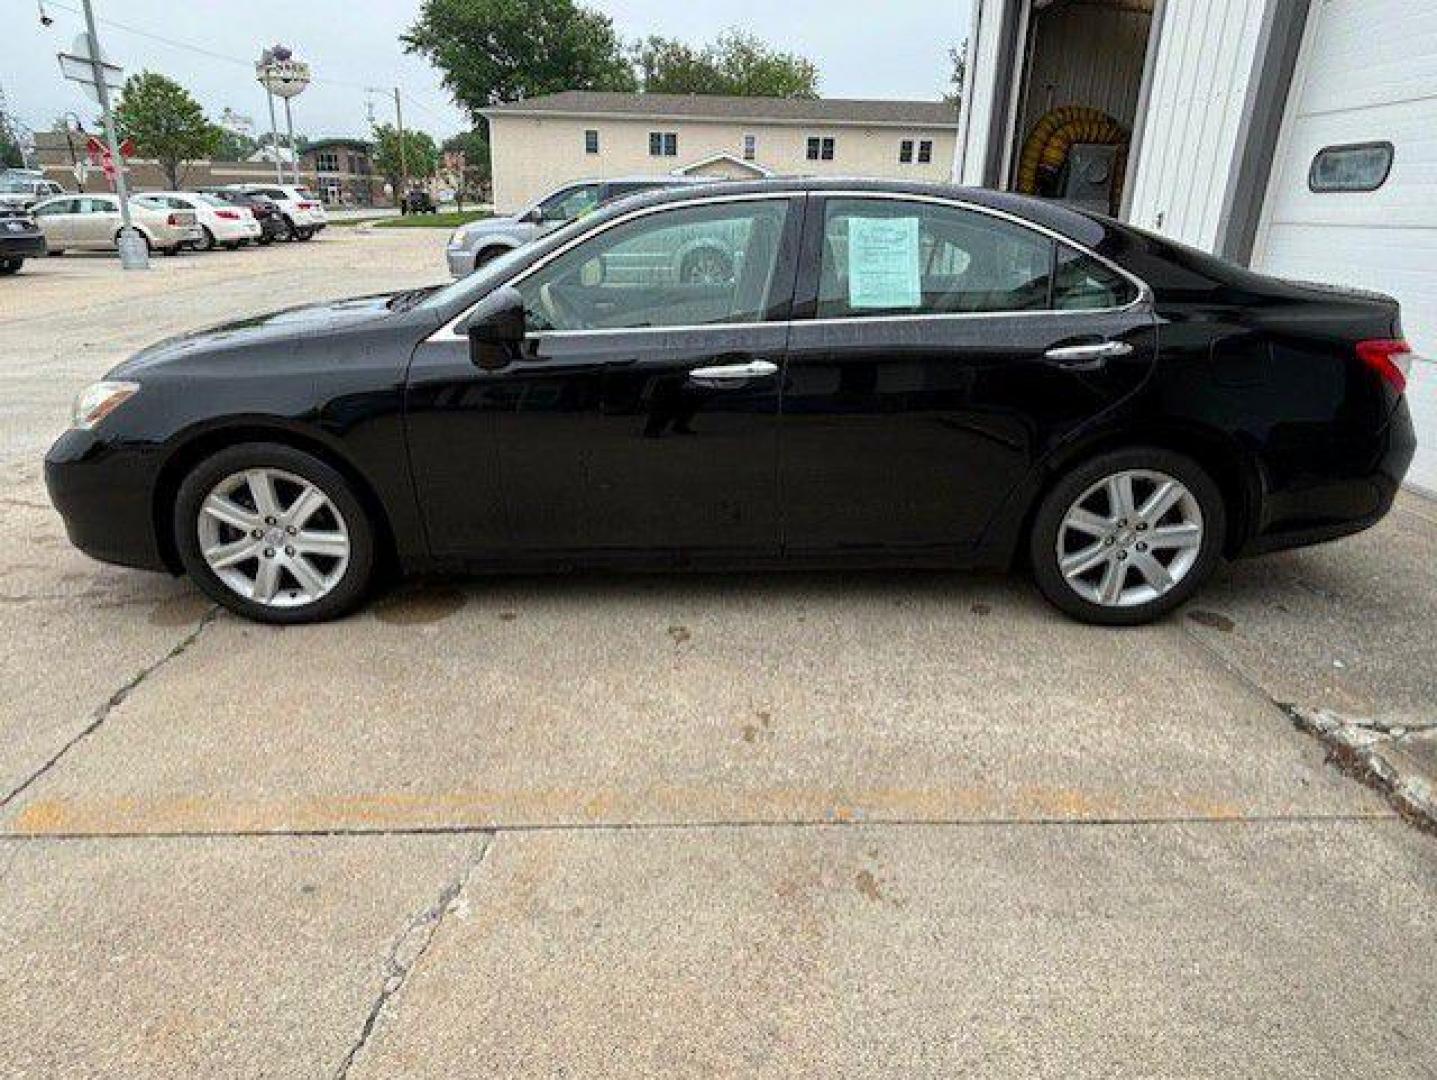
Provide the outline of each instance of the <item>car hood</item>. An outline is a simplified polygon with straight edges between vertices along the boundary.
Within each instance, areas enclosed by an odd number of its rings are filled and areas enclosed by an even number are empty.
[[[408,307],[394,302],[411,294],[402,292],[376,295],[302,306],[256,316],[169,338],[144,349],[110,372],[113,377],[134,376],[160,365],[169,365],[200,356],[208,358],[227,353],[247,353],[259,347],[295,343],[392,318]]]

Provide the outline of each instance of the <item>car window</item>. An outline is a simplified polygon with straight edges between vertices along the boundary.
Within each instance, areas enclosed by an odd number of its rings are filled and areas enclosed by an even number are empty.
[[[1083,254],[1065,245],[1059,244],[1053,292],[1053,307],[1060,310],[1103,309],[1121,307],[1131,303],[1137,296],[1137,289],[1130,281],[1092,257]]]
[[[539,207],[543,217],[548,220],[573,220],[598,205],[600,185],[590,184],[565,189],[545,199]]]
[[[196,197],[198,202],[204,205],[215,207],[227,208],[230,205],[225,200],[213,195],[207,194],[201,194]]]
[[[80,204],[79,213],[106,213],[118,211],[118,204],[107,198],[98,198],[93,197],[78,200]]]
[[[1054,242],[1039,233],[991,215],[939,204],[867,199],[831,199],[826,202],[818,309],[818,318],[870,317],[899,314],[940,314],[1043,310],[1048,306]]]
[[[76,211],[79,200],[72,198],[68,199],[58,199],[36,207],[32,211],[32,216],[45,216],[77,212]]]
[[[724,323],[758,321],[770,316],[779,298],[772,296],[781,238],[788,212],[788,200],[778,199],[682,207],[645,215],[603,231],[554,259],[519,284],[531,332],[715,325]]]
[[[135,197],[133,201],[138,204],[158,209],[164,209],[171,208],[176,206],[176,201],[167,197],[155,195],[140,195]]]
[[[603,196],[606,201],[612,201],[632,194],[654,190],[665,185],[651,182],[641,182],[618,182],[607,185]]]

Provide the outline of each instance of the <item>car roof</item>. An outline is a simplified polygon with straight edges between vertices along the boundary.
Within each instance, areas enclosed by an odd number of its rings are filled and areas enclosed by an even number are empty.
[[[1098,217],[1049,200],[980,188],[930,182],[860,178],[797,177],[738,181],[710,179],[703,183],[702,198],[716,195],[809,194],[855,193],[861,195],[886,195],[928,197],[962,202],[1016,216],[1064,235],[1085,246],[1098,242],[1112,223]],[[671,186],[631,195],[598,211],[590,217],[631,212],[636,208],[673,202],[681,202],[698,197],[691,184],[680,187]]]

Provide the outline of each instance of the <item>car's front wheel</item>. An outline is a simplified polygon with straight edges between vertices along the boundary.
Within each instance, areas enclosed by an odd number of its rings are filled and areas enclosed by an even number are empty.
[[[346,615],[361,603],[373,578],[375,559],[374,528],[351,484],[332,466],[308,453],[280,444],[253,443],[227,448],[200,462],[182,482],[175,505],[174,527],[179,555],[188,574],[210,597],[247,618],[270,623],[318,622]]]
[[[9,275],[17,273],[22,268],[25,258],[17,257],[13,258],[0,259],[0,275]]]
[[[1035,579],[1047,599],[1068,614],[1083,621],[1106,625],[1135,625],[1155,620],[1185,602],[1198,590],[1220,561],[1226,528],[1225,508],[1220,488],[1199,464],[1186,456],[1156,447],[1136,447],[1102,454],[1074,468],[1055,484],[1040,503],[1030,540],[1030,555]]]

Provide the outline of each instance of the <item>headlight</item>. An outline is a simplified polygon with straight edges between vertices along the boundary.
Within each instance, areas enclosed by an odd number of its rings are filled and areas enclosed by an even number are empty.
[[[463,242],[466,232],[465,227],[461,226],[454,231],[449,240],[449,246],[457,246]]]
[[[72,423],[75,428],[91,429],[141,389],[138,383],[125,381],[102,381],[91,385],[79,394],[75,400],[72,413]]]

